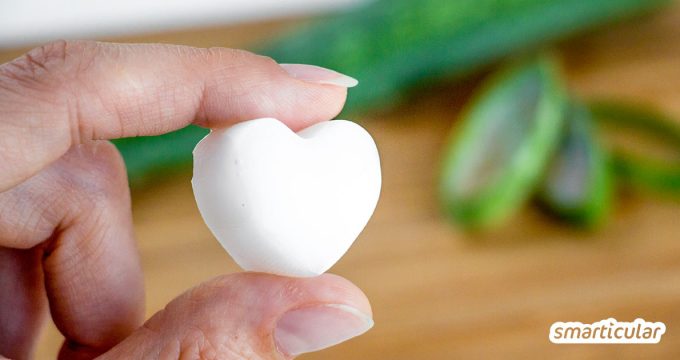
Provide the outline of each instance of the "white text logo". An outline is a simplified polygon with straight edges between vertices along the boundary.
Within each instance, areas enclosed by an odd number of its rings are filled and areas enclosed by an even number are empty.
[[[665,324],[661,322],[648,322],[639,318],[631,322],[618,322],[616,319],[611,318],[596,322],[592,324],[584,324],[580,322],[556,322],[551,326],[549,337],[550,341],[557,344],[652,344],[659,343],[666,330]]]

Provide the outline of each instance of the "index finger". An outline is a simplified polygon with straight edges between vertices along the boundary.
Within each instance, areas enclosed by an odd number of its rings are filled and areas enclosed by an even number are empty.
[[[276,117],[294,129],[300,129],[316,122],[332,118],[341,110],[346,96],[345,81],[335,81],[344,75],[317,68],[318,73],[301,72],[299,66],[286,70],[271,59],[243,51],[223,48],[200,49],[182,46],[114,44],[80,41],[73,42],[61,41],[40,47],[13,61],[0,66],[0,191],[6,190],[32,175],[61,156],[73,145],[90,140],[160,134],[181,128],[191,123],[212,127],[224,126],[243,120],[261,117]]]

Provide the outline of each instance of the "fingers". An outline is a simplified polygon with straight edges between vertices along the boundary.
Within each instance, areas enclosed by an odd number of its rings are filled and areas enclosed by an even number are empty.
[[[47,314],[46,311],[47,305],[44,291],[42,270],[40,265],[41,257],[41,252],[37,249],[19,250],[0,247],[0,359],[3,355],[13,359],[26,359],[31,358],[34,347]]]
[[[113,145],[103,140],[76,146],[60,159],[38,174],[14,188],[0,194],[0,246],[28,249],[40,244],[45,287],[52,317],[56,325],[65,336],[70,349],[78,349],[75,353],[96,353],[105,351],[131,333],[143,321],[143,289],[141,269],[132,231],[129,197],[123,162]],[[4,300],[0,307],[5,308]]]
[[[342,342],[367,331],[372,325],[372,313],[365,295],[347,280],[328,274],[313,278],[294,279],[258,273],[241,273],[217,278],[190,290],[171,302],[165,309],[155,315],[123,342],[104,355],[101,359],[186,358],[254,359],[290,359],[299,354],[319,350]]]
[[[276,117],[296,130],[316,122],[334,117],[344,105],[348,83],[333,81],[334,77],[341,78],[340,74],[327,73],[321,76],[300,70],[299,66],[288,67],[288,72],[270,59],[242,51],[221,48],[203,49],[166,45],[129,45],[62,41],[40,47],[9,63],[0,66],[0,192],[25,179],[62,155],[74,144],[84,143],[89,140],[159,134],[183,127],[194,121],[205,126],[218,127],[257,117]]]

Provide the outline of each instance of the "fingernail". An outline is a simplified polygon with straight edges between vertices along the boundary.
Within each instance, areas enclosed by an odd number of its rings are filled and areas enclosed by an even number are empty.
[[[274,331],[274,337],[279,351],[287,355],[292,356],[320,350],[340,343],[364,333],[374,325],[371,317],[350,306],[341,304],[327,304],[329,305],[314,306],[292,310],[284,314],[278,322]]]
[[[351,77],[326,68],[312,65],[300,64],[280,64],[281,67],[292,76],[300,80],[321,84],[326,84],[350,88],[355,86],[359,83],[357,80]]]

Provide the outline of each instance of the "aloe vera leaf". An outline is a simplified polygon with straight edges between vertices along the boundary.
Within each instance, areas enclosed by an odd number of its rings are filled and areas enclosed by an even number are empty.
[[[601,24],[649,11],[669,2],[665,0],[480,0],[384,0],[369,2],[365,5],[310,24],[254,49],[283,63],[307,63],[330,68],[350,75],[358,79],[361,85],[348,92],[346,113],[396,103],[408,89],[425,81],[441,77],[452,79],[462,76],[515,52],[524,50],[577,33]]]
[[[565,113],[565,128],[559,147],[546,170],[545,176],[538,192],[538,198],[547,210],[561,218],[586,227],[592,227],[602,224],[611,207],[612,195],[612,176],[606,154],[599,141],[590,111],[582,104],[572,101]]]
[[[558,142],[562,128],[563,114],[566,97],[558,66],[552,58],[543,56],[505,70],[491,79],[474,99],[462,116],[462,129],[454,135],[446,146],[440,181],[441,200],[445,210],[454,222],[468,228],[481,229],[496,226],[512,214],[530,197]]]
[[[655,110],[639,106],[610,101],[600,101],[590,103],[590,108],[596,120],[610,132],[625,130],[632,130],[642,137],[646,137],[663,146],[675,154],[675,159],[662,159],[633,152],[615,144],[611,145],[612,164],[615,175],[627,184],[640,189],[669,196],[680,197],[680,123],[669,118]]]

